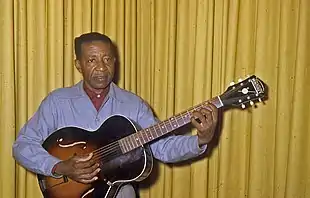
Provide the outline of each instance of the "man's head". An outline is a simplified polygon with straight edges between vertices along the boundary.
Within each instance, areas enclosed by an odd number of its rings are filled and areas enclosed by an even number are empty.
[[[112,41],[108,36],[95,32],[84,34],[79,37],[75,38],[75,53],[76,57],[75,64],[77,69],[83,76],[84,81],[86,86],[95,92],[99,92],[107,88],[113,79],[115,67],[115,62],[116,60]]]

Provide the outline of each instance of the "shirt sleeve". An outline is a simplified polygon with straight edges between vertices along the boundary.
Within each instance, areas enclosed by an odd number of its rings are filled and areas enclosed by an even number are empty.
[[[150,144],[151,149],[153,154],[155,158],[166,163],[170,163],[183,161],[198,156],[203,153],[204,153],[207,148],[207,145],[203,146],[204,147],[199,147],[198,142],[198,138],[196,135],[192,136],[188,135],[171,135],[164,138],[155,141]],[[152,111],[146,103],[142,102],[140,108],[138,118],[138,123],[142,128],[146,128],[159,122],[159,121],[154,115]]]
[[[55,177],[51,172],[54,165],[60,161],[60,159],[58,159],[49,154],[42,146],[43,142],[47,138],[49,133],[55,130],[55,126],[56,106],[51,95],[50,95],[43,100],[38,109],[32,117],[21,129],[12,147],[13,151],[13,156],[20,165],[33,172],[39,174]]]

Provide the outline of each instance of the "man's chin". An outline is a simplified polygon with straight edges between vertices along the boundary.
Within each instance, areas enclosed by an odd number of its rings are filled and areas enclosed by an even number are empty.
[[[93,87],[95,89],[105,89],[109,86],[111,82],[107,83],[99,83],[93,84],[92,88]]]

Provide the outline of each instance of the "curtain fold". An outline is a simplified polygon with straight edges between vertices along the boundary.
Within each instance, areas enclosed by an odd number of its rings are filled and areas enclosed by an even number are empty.
[[[72,85],[80,80],[82,75],[74,67],[74,38],[85,32],[96,31],[107,34],[116,43],[119,57],[116,80],[119,86],[137,94],[147,101],[161,120],[165,119],[203,101],[221,94],[226,90],[230,82],[254,74],[263,80],[268,86],[268,100],[264,103],[257,103],[257,108],[249,108],[245,110],[233,109],[224,112],[220,125],[219,142],[209,154],[197,160],[176,164],[164,164],[157,162],[150,177],[141,183],[140,194],[142,198],[179,198],[200,197],[211,198],[246,197],[254,198],[258,197],[291,198],[310,197],[310,159],[309,155],[310,105],[308,101],[310,86],[310,59],[308,55],[310,48],[310,13],[308,0],[237,0],[233,1],[219,0],[93,0],[0,0],[0,41],[2,45],[0,55],[0,197],[34,198],[42,196],[35,176],[17,164],[12,157],[11,147],[20,128],[33,114],[44,97],[53,89]],[[190,130],[186,127],[175,133],[187,135],[196,134],[195,130]]]

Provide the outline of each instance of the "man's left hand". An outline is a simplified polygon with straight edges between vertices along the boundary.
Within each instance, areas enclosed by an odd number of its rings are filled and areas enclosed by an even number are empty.
[[[192,115],[191,121],[192,123],[198,131],[197,133],[199,146],[203,146],[211,141],[214,135],[217,124],[218,118],[218,110],[213,104],[209,103],[208,102],[205,106],[198,111],[194,111]],[[200,122],[199,122],[195,119],[199,119]]]

